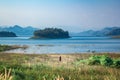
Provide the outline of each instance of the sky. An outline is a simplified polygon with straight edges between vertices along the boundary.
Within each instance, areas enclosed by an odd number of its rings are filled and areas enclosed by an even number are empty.
[[[56,27],[60,28],[73,32],[78,32],[91,29],[96,30],[101,29],[105,27],[120,26],[120,0],[0,0],[0,26],[6,25],[7,26],[19,25],[22,26],[33,26],[39,28],[52,27]]]

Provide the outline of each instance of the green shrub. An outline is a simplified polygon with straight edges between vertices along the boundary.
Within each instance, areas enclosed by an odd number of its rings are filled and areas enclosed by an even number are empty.
[[[116,60],[114,60],[113,66],[117,68],[120,68],[120,59]]]
[[[100,64],[100,61],[98,60],[93,59],[95,60],[90,60],[86,63],[89,65],[96,65]]]
[[[108,66],[109,66],[113,64],[113,60],[107,56],[103,55],[102,57],[101,55],[100,61],[101,65]]]
[[[101,56],[95,55],[90,57],[86,60],[84,60],[84,62],[85,63],[87,63],[89,65],[100,65],[109,66],[113,65],[113,64],[113,60],[109,57],[105,55],[99,55]],[[117,62],[114,62],[115,63],[116,63],[116,66],[119,65],[119,61]],[[83,60],[81,61],[79,62],[82,62]]]
[[[100,56],[94,56],[96,55],[92,56],[87,60],[87,64],[92,65],[96,65],[100,64]]]
[[[88,59],[94,59],[98,60],[102,57],[100,56],[95,55],[93,56],[92,56]]]

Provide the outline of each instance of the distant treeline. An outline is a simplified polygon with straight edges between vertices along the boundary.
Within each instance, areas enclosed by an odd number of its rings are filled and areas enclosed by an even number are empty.
[[[0,37],[17,37],[15,33],[6,31],[0,31]]]

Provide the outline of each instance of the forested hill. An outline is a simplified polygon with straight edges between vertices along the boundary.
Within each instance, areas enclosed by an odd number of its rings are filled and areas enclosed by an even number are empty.
[[[4,31],[0,31],[0,37],[17,37],[15,33],[11,32]]]
[[[117,36],[119,35],[120,37],[120,28],[116,29],[115,29],[111,31],[110,31],[108,35]]]
[[[55,28],[46,28],[42,30],[37,30],[34,32],[34,36],[31,38],[37,39],[35,38],[40,39],[52,39],[65,38],[69,38],[69,34],[68,31],[65,31],[61,29]]]

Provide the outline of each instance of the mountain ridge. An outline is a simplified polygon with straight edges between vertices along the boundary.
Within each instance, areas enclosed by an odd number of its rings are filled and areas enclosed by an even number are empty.
[[[120,35],[120,27],[106,27],[100,30],[89,30],[81,32],[76,33],[72,33],[69,35],[74,36],[96,36],[100,37],[105,36],[109,36]],[[116,32],[117,30],[117,34]]]
[[[93,29],[85,31],[76,33],[77,32],[72,32],[74,33],[70,32],[70,34],[69,32],[70,36],[99,36],[97,37],[105,36],[113,36],[120,35],[120,27],[106,27],[100,30],[91,30]],[[31,26],[24,27],[17,25],[13,25],[15,26],[0,26],[0,31],[6,31],[13,32],[18,36],[33,36],[34,31],[39,30],[39,28],[35,28]]]
[[[13,32],[18,36],[32,36],[34,31],[38,29],[36,28],[31,27],[33,26],[23,27],[18,25],[14,25],[14,26],[0,27],[0,31],[8,31]]]

